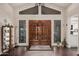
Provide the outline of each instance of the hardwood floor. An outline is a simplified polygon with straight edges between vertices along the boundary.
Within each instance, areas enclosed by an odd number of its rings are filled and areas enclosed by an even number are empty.
[[[27,47],[17,47],[4,54],[1,56],[76,56],[77,54],[77,49],[59,49],[47,51],[29,51],[25,48]]]

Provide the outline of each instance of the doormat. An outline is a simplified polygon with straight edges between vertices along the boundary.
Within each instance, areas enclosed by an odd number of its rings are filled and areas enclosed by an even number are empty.
[[[35,46],[31,46],[30,49],[32,51],[51,51],[52,50],[50,46],[48,45],[33,45]]]

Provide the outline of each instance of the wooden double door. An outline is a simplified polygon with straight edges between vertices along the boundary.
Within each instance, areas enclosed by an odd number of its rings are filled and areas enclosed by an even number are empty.
[[[32,45],[51,45],[51,20],[30,20],[29,23],[29,43],[30,47]]]

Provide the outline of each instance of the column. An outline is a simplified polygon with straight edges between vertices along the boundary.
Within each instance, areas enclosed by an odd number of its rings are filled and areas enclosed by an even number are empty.
[[[54,20],[51,20],[51,46],[53,46],[54,42]]]
[[[77,54],[79,57],[79,15],[78,18],[78,47]]]
[[[26,46],[29,46],[29,20],[26,20]]]
[[[1,47],[1,25],[0,28],[0,54],[2,54]]]
[[[41,4],[38,4],[38,14],[41,15]]]

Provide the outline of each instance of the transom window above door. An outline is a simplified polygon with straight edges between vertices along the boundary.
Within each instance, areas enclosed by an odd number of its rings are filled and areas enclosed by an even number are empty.
[[[33,15],[31,14],[35,15],[38,15],[39,13],[40,12],[41,14],[46,15],[57,14],[61,14],[61,11],[54,9],[48,7],[41,3],[37,3],[39,4],[34,4],[36,5],[30,8],[26,9],[25,9],[21,11],[19,11],[19,14],[22,15]],[[40,10],[40,11],[39,11],[39,10]]]

